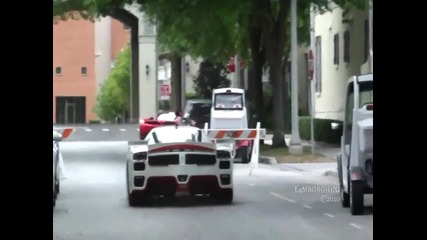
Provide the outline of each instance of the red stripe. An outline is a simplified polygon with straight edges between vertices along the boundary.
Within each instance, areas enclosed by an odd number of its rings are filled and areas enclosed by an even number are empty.
[[[64,129],[64,130],[62,134],[63,139],[66,139],[73,131],[73,129],[71,128],[68,128]]]
[[[232,137],[234,138],[238,138],[241,137],[241,136],[244,131],[242,130],[238,130],[234,132],[233,133]]]
[[[249,133],[248,138],[256,138],[257,134],[257,131],[255,130],[253,130]]]
[[[226,131],[219,131],[215,136],[214,138],[219,139],[223,138],[226,134]]]

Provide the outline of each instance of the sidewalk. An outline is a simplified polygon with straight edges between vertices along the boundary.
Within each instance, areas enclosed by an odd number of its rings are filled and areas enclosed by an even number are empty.
[[[328,144],[319,142],[315,143],[315,153],[321,155],[328,157],[334,158],[338,155],[340,151],[340,147],[338,146]],[[265,140],[264,141],[265,144],[270,145],[272,144],[272,135],[267,135]],[[311,142],[302,140],[302,143],[303,147],[307,148],[311,147]],[[287,134],[286,133],[285,138],[286,144],[289,146],[291,135]]]
[[[282,170],[287,170],[291,169],[299,171],[324,173],[324,175],[337,176],[337,166],[336,162],[314,163],[277,163],[277,160],[273,157],[260,156],[260,162],[263,163],[270,164]],[[339,154],[340,150],[339,146],[332,145],[324,143],[319,142],[315,144],[315,154],[321,155],[333,159]],[[263,143],[270,145],[272,144],[272,135],[267,135]],[[302,141],[303,148],[311,148],[311,143],[307,141]],[[288,146],[290,141],[291,135],[285,135],[285,140]]]

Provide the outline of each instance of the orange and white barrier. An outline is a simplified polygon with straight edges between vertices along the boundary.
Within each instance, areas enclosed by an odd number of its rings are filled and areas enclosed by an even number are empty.
[[[65,139],[69,137],[74,130],[74,128],[55,128],[53,129],[62,135],[62,139]],[[62,130],[62,132],[59,131]]]
[[[258,167],[259,161],[259,147],[260,139],[266,139],[266,129],[261,129],[260,121],[258,122],[255,129],[208,129],[208,124],[205,122],[204,133],[207,134],[210,139],[217,140],[228,140],[226,139],[235,140],[255,140],[252,148],[251,163],[251,167],[249,175],[251,175],[253,169]]]

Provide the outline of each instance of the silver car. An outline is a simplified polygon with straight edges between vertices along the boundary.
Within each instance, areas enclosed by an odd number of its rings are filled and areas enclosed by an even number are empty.
[[[55,207],[57,196],[59,192],[59,173],[58,169],[59,165],[59,146],[58,141],[59,143],[62,139],[62,135],[59,133],[55,131],[53,131],[53,208]]]

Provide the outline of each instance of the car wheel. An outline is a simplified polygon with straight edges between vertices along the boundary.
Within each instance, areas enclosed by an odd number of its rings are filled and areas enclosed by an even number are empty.
[[[350,206],[351,214],[354,215],[359,215],[363,214],[364,208],[364,185],[363,181],[358,180],[356,181],[351,181],[349,185],[350,185]]]
[[[58,195],[60,192],[60,182],[61,181],[57,180],[55,186],[55,190]]]
[[[134,207],[138,205],[138,199],[136,195],[131,193],[128,193],[128,205],[132,207]]]
[[[137,205],[137,198],[134,193],[130,193],[129,188],[129,176],[128,161],[126,164],[126,191],[127,195],[128,205],[132,207]]]
[[[57,196],[55,192],[53,194],[53,208],[54,208],[56,204],[56,200]]]
[[[248,148],[249,147],[241,147],[240,151],[240,155],[241,157],[242,163],[249,163]]]
[[[214,197],[219,204],[231,204],[233,201],[233,189],[223,189],[214,195]]]
[[[341,186],[340,189],[340,199],[342,206],[342,207],[347,208],[350,206],[350,195],[344,191],[343,186]]]
[[[338,156],[337,160],[339,180],[340,190],[340,200],[343,208],[348,208],[350,204],[350,197],[348,192],[347,190],[347,194],[344,190],[343,180],[342,165],[341,158],[339,157]]]

